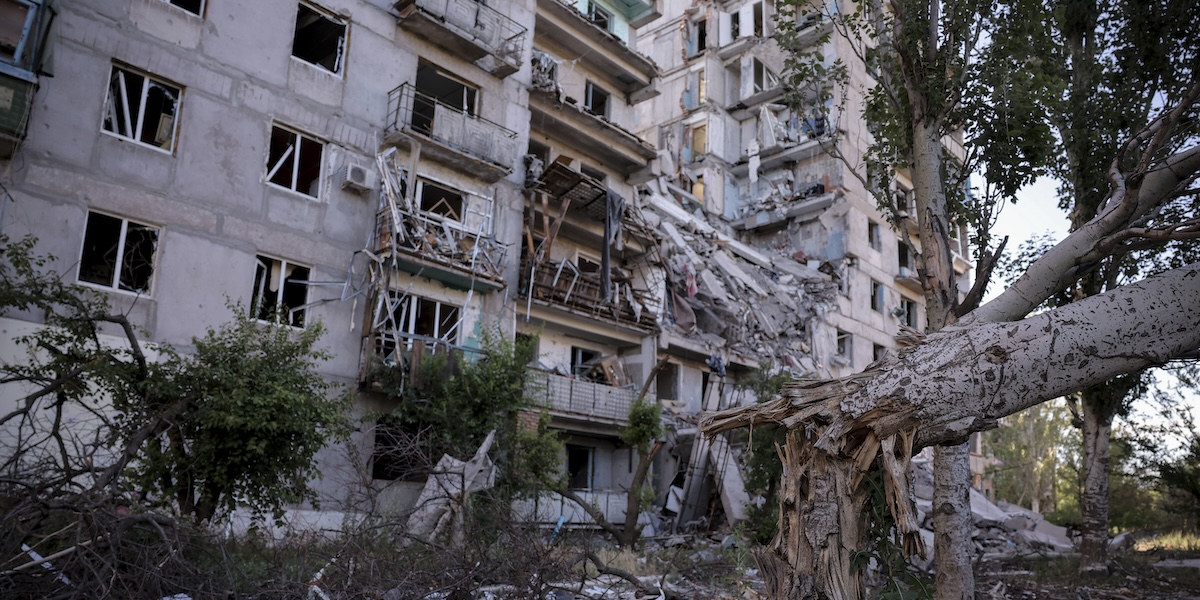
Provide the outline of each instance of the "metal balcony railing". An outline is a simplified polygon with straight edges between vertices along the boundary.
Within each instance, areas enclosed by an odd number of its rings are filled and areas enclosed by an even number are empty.
[[[435,263],[439,263],[495,281],[503,280],[503,269],[507,248],[480,230],[472,231],[462,224],[422,211],[411,212],[397,209],[394,213],[389,209],[378,212],[377,227],[378,251],[391,250],[393,239],[396,248]]]
[[[518,150],[517,133],[500,125],[440,101],[419,91],[411,84],[406,83],[390,91],[388,99],[388,114],[386,128],[387,132],[402,131],[418,134],[460,153],[491,163],[509,171]]]
[[[598,273],[583,273],[572,263],[565,264],[561,261],[539,261],[532,269],[528,257],[522,256],[520,291],[523,298],[531,298],[569,309],[574,312],[641,330],[655,329],[657,316],[645,303],[638,312],[629,302],[624,289],[633,283],[614,275],[612,286],[615,301],[604,301],[600,295],[600,277]],[[645,302],[650,292],[631,286],[630,293]]]
[[[477,0],[402,0],[395,4],[403,13],[405,8],[414,5],[421,11],[437,19],[442,25],[507,65],[513,72],[520,68],[522,49],[527,32],[526,28],[492,8]]]
[[[638,391],[631,388],[615,387],[582,379],[564,376],[549,372],[537,370],[532,370],[527,373],[526,384],[526,393],[538,406],[542,406],[555,413],[594,421],[600,420],[613,424],[625,424],[628,420],[629,409],[636,398]],[[654,401],[653,395],[647,394],[647,401]]]

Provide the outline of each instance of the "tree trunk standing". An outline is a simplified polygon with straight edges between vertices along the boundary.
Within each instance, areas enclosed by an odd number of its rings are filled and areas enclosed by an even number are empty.
[[[1081,511],[1080,572],[1085,573],[1099,573],[1107,571],[1107,550],[1108,538],[1110,437],[1113,414],[1104,403],[1088,397],[1094,389],[1084,390],[1082,425],[1083,449],[1081,469],[1082,488],[1080,502]]]
[[[935,447],[934,464],[933,525],[934,529],[935,587],[937,600],[975,600],[972,564],[974,548],[971,536],[974,527],[969,497],[970,485],[969,458],[969,447],[967,443]]]

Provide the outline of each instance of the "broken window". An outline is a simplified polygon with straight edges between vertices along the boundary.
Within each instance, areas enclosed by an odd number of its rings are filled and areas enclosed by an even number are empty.
[[[145,294],[150,292],[159,232],[156,228],[124,219],[89,211],[86,225],[82,250],[79,262],[78,281],[114,289]]]
[[[885,357],[886,353],[886,348],[878,344],[873,344],[873,361],[877,361],[881,360]]]
[[[286,324],[296,327],[304,327],[310,269],[287,261],[260,255],[256,257],[257,262],[251,299],[251,315],[262,321]]]
[[[37,19],[38,8],[34,3],[24,0],[2,0],[0,4],[0,59],[20,66],[26,63],[26,55],[35,49],[26,47],[26,42],[37,40],[36,36],[29,35],[34,29]]]
[[[462,222],[463,218],[464,197],[461,192],[424,180],[420,180],[419,194],[420,198],[420,210],[426,213],[438,215],[450,220]]]
[[[165,0],[170,4],[178,7],[188,12],[198,15],[202,15],[204,0]]]
[[[907,244],[901,239],[897,244],[899,276],[904,277],[910,277],[914,276],[913,261]]]
[[[603,172],[596,168],[586,164],[580,164],[580,172],[602,184],[607,180],[607,175]]]
[[[342,70],[347,28],[345,21],[315,7],[304,3],[299,3],[293,45],[292,55],[300,59],[336,74],[340,74]]]
[[[871,248],[877,251],[880,251],[882,246],[882,241],[881,228],[879,223],[874,221],[869,220],[867,234],[868,232],[868,241]]]
[[[607,31],[611,31],[612,21],[612,14],[601,8],[594,2],[594,1],[589,4],[587,16],[590,21],[597,26]]]
[[[695,162],[701,160],[707,151],[707,128],[705,122],[690,126],[684,133],[683,162],[688,163]]]
[[[271,183],[316,198],[318,198],[324,143],[289,129],[274,125],[272,129],[269,148],[266,180]]]
[[[763,62],[754,57],[752,64],[754,87],[754,94],[763,91],[773,89],[778,86],[778,77],[768,69]]]
[[[411,126],[415,131],[427,135],[432,135],[434,128],[434,120],[437,105],[470,115],[476,115],[477,88],[461,81],[440,70],[431,64],[420,60],[418,67],[415,83],[416,94],[413,100]]]
[[[688,74],[686,81],[686,86],[683,93],[682,98],[683,107],[689,110],[697,108],[701,103],[705,102],[706,96],[706,83],[705,74],[703,69],[699,69]]]
[[[608,117],[609,100],[610,94],[589,80],[585,86],[585,110],[594,115],[604,117]]]
[[[850,360],[852,352],[852,335],[848,332],[839,329],[837,330],[836,345],[836,356],[846,361]]]
[[[565,444],[567,480],[569,489],[590,489],[594,487],[594,457],[595,451],[593,447],[570,444]]]
[[[148,75],[114,65],[111,72],[103,126],[103,130],[120,137],[172,152],[175,138],[177,112],[181,95],[181,88]]]
[[[598,360],[601,356],[600,352],[580,347],[573,346],[571,363],[573,375],[580,378],[586,378],[590,373],[594,366],[594,362]]]
[[[576,263],[580,273],[591,274],[600,274],[601,266],[599,262],[581,254],[578,254],[576,258]]]
[[[908,217],[907,213],[910,209],[911,190],[899,186],[896,191],[896,210],[904,214],[898,215],[901,217]]]
[[[883,284],[875,280],[871,280],[871,298],[870,302],[872,310],[882,313],[884,310],[884,288]]]
[[[757,2],[752,5],[753,18],[754,20],[753,26],[754,36],[762,37],[765,35],[766,9],[764,2]]]
[[[909,327],[914,329],[918,329],[919,310],[919,306],[916,302],[902,297],[900,305],[904,324]]]
[[[386,328],[379,332],[379,349],[382,356],[389,356],[402,344],[406,347],[411,347],[411,339],[418,338],[430,342],[443,342],[453,345],[457,343],[461,310],[458,306],[412,295],[405,295],[392,291],[389,295],[389,305],[393,306],[392,319],[395,329],[391,330]]]
[[[690,56],[704,52],[707,48],[707,23],[706,19],[702,18],[690,23],[687,53]]]
[[[673,363],[666,363],[656,376],[656,394],[659,399],[674,400],[680,399],[679,389],[680,371],[679,366]]]

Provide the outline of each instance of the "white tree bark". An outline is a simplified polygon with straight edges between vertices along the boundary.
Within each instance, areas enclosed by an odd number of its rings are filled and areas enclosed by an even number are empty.
[[[1082,488],[1080,500],[1081,511],[1080,572],[1107,572],[1107,565],[1110,437],[1112,414],[1102,414],[1091,403],[1083,402],[1083,454],[1081,468]]]
[[[965,443],[936,447],[934,455],[934,488],[933,503],[934,553],[937,570],[935,577],[936,597],[940,600],[975,600],[975,589],[972,567],[975,552],[971,536],[974,526],[969,497],[970,485],[969,458],[969,445]]]

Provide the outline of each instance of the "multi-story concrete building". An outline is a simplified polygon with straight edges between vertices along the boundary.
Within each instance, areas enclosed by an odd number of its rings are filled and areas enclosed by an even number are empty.
[[[703,463],[729,464],[730,448],[693,438],[696,414],[744,400],[732,382],[760,367],[826,376],[861,370],[891,341],[900,323],[921,327],[921,301],[902,242],[851,177],[822,151],[824,122],[791,114],[779,104],[782,55],[772,40],[772,2],[659,0],[520,0],[486,3],[473,0],[117,0],[89,3],[0,0],[14,17],[2,23],[14,43],[0,48],[0,96],[13,99],[0,121],[0,178],[9,194],[0,227],[11,239],[32,232],[66,278],[97,290],[144,329],[148,341],[185,347],[207,327],[228,320],[230,300],[262,315],[282,307],[289,326],[325,323],[323,375],[357,389],[375,358],[404,367],[405,358],[438,346],[472,353],[488,332],[540,337],[533,391],[565,435],[564,476],[616,520],[637,459],[617,438],[631,403],[653,371],[648,397],[664,402],[675,420],[673,450],[659,454],[655,470],[664,505],[683,519],[695,518],[718,495],[730,517],[742,509],[735,469],[706,488]],[[401,504],[416,491],[385,458],[395,431],[365,427],[346,453],[333,448],[323,454],[325,506],[349,505],[347,478],[363,479]],[[585,518],[549,497],[524,508],[530,519]],[[357,412],[387,413],[392,402],[366,389],[358,394]],[[37,325],[17,316],[0,321],[6,340]],[[862,121],[850,119],[847,132],[862,136]]]

